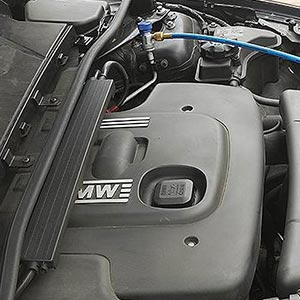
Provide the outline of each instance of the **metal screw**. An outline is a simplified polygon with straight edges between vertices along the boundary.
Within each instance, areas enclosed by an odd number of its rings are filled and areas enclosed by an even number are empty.
[[[296,20],[292,19],[290,21],[289,19],[288,27],[289,25],[289,30],[293,31],[294,28],[297,23]]]
[[[163,6],[159,5],[157,8],[157,15],[161,16],[162,15],[165,13],[165,8],[164,10]]]
[[[166,24],[167,27],[170,31],[170,29],[174,29],[175,27],[175,23],[171,21],[168,21]]]
[[[28,163],[30,162],[30,158],[28,157],[24,157],[22,161],[22,162],[27,164]]]
[[[147,71],[147,67],[146,64],[142,64],[139,66],[139,70],[144,73]]]
[[[57,59],[57,63],[62,66],[65,65],[68,59],[68,56],[64,55],[64,53],[62,52],[58,55]]]
[[[161,59],[160,66],[164,69],[166,69],[168,67],[169,63],[167,59],[163,59],[162,61]]]
[[[62,61],[64,57],[64,53],[63,52],[59,53],[59,54],[57,58],[57,59],[60,63]]]
[[[136,20],[136,24],[137,24],[143,21],[143,18],[141,17],[137,17]]]
[[[55,103],[59,100],[55,97],[54,97],[50,99],[51,104],[52,103]]]
[[[184,242],[186,246],[191,247],[189,248],[193,248],[199,244],[199,240],[198,238],[194,236],[190,236],[190,237],[185,238]]]
[[[172,21],[175,21],[177,18],[177,14],[174,12],[170,12],[168,15],[168,19]]]

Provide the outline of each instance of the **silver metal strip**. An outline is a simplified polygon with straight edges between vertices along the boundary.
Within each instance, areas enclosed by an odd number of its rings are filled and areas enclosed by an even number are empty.
[[[108,126],[102,125],[100,127],[101,129],[105,129],[122,128],[134,128],[139,127],[137,128],[143,127],[147,127],[149,126],[148,122],[147,124],[129,124],[121,125],[123,124],[117,125],[112,125]]]
[[[119,183],[132,183],[133,181],[133,179],[118,179],[114,180],[88,180],[83,182],[84,185],[95,184],[102,184]]]
[[[113,119],[108,118],[103,120],[101,124],[100,128],[105,129],[124,128],[135,128],[147,127],[149,126],[150,118],[151,117],[134,117],[130,118],[111,118]]]
[[[127,198],[123,198],[125,199],[93,199],[81,200],[77,200],[76,199],[75,204],[94,204],[101,203],[101,204],[105,203],[109,204],[120,203],[127,203],[129,199]]]
[[[149,120],[140,120],[142,121],[137,120],[135,121],[114,121],[102,123],[101,126],[113,125],[124,124],[149,124]]]
[[[128,193],[124,194],[120,194],[119,197],[122,198],[127,198],[131,195]]]
[[[132,186],[132,184],[122,184],[122,188],[131,188]]]
[[[133,121],[146,120],[150,120],[150,117],[132,117],[130,118],[109,118],[103,119],[102,123],[114,121]]]

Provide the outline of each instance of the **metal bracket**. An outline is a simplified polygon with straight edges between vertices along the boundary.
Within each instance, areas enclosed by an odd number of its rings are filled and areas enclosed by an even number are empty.
[[[214,8],[215,3],[214,0],[204,0],[203,2],[203,6],[206,8]]]
[[[20,135],[22,138],[27,136],[28,135],[30,131],[32,126],[29,124],[25,122],[22,122],[19,127],[20,133]]]
[[[300,27],[299,23],[296,23],[294,27],[293,28],[294,33],[298,35],[300,35]]]
[[[7,149],[4,154],[2,160],[6,163],[8,167],[13,168],[26,168],[30,167],[34,164],[35,160],[34,156],[30,155],[26,156],[17,156],[13,155],[11,149]]]
[[[260,25],[269,29],[271,29],[275,31],[283,37],[289,38],[288,39],[292,42],[300,44],[300,33],[299,24],[297,23],[295,23],[290,29],[288,24],[277,23],[266,20],[262,18],[259,18],[258,23]]]
[[[45,96],[39,91],[41,90],[36,90],[36,91],[32,97],[30,98],[34,101],[35,101],[38,106],[58,106],[61,102],[58,98],[49,96]]]

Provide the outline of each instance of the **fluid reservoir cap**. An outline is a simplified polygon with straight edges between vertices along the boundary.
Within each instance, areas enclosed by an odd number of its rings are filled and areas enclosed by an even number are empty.
[[[239,48],[237,47],[225,44],[210,42],[206,42],[201,46],[202,54],[205,57],[211,59],[224,59],[232,57],[238,54],[239,50]]]
[[[175,179],[173,180],[164,180],[157,184],[155,188],[154,197],[154,202],[155,206],[162,207],[171,207],[169,208],[184,207],[191,206],[193,198],[193,182],[188,179]]]

